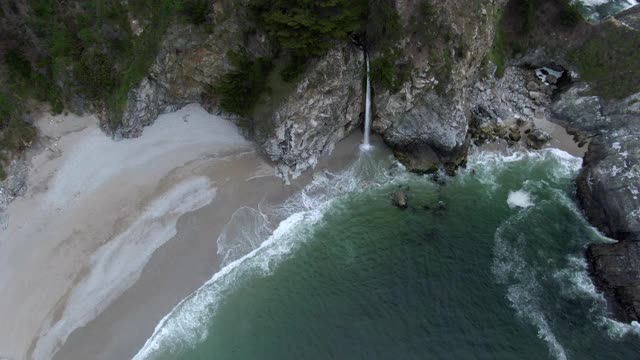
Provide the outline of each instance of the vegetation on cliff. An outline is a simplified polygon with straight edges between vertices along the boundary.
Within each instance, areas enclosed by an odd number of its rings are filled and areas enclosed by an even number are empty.
[[[576,27],[584,23],[579,4],[569,0],[510,0],[502,12],[498,14],[496,32],[493,46],[490,53],[490,58],[496,66],[496,76],[501,77],[504,73],[507,61],[518,54],[524,53],[529,48],[549,45],[554,46],[557,40],[549,37],[550,31],[556,31],[561,34],[569,33]]]
[[[226,100],[219,103],[224,110],[241,115],[248,115],[262,93],[255,91],[247,91],[246,82],[240,80],[254,77],[257,69],[248,62],[255,64],[270,62],[284,65],[277,67],[281,78],[289,83],[297,80],[304,71],[310,61],[323,55],[336,44],[347,42],[354,42],[382,56],[373,58],[374,82],[390,89],[397,90],[403,80],[402,74],[396,65],[397,55],[393,50],[394,42],[400,39],[401,30],[393,0],[323,0],[319,1],[303,0],[250,0],[249,7],[252,21],[258,29],[267,34],[275,48],[270,59],[246,59],[247,61],[232,61],[233,69],[219,79],[220,84],[212,88],[215,97]],[[257,88],[262,91],[272,88],[268,84]],[[265,78],[274,79],[259,71],[261,79]],[[246,95],[242,100],[238,100],[236,95],[241,93]],[[248,32],[255,31],[255,27],[249,27]]]
[[[566,0],[510,0],[500,16],[496,34],[490,57],[497,67],[496,75],[501,76],[509,59],[532,48],[541,47],[558,56],[568,59],[578,71],[582,80],[591,84],[591,93],[607,99],[619,99],[640,91],[640,58],[637,53],[640,43],[640,33],[620,24],[614,20],[608,20],[598,24],[588,24],[580,14],[584,11],[579,4]],[[551,32],[556,34],[552,37],[548,36]]]
[[[2,138],[0,151],[8,154],[9,150],[19,148],[19,144],[28,143],[33,136],[32,127],[23,121],[22,104],[31,99],[49,103],[53,113],[61,113],[70,102],[85,108],[89,102],[100,112],[105,112],[110,120],[112,129],[117,127],[130,90],[146,75],[155,58],[159,44],[168,26],[177,18],[199,25],[209,24],[210,0],[133,0],[126,2],[115,0],[74,0],[62,2],[53,0],[10,0],[1,7],[0,24],[7,40],[0,47],[0,70],[5,69],[7,81],[0,86],[0,90],[12,96],[3,95],[3,108],[0,131]],[[12,105],[12,111],[6,111],[6,102]]]
[[[17,91],[21,98],[29,97],[48,101],[55,112],[60,112],[70,97],[80,94],[93,101],[108,111],[116,126],[129,90],[145,76],[155,57],[159,43],[166,29],[175,18],[180,17],[197,24],[208,22],[209,2],[204,0],[134,0],[127,2],[112,0],[69,1],[62,3],[52,0],[30,0],[20,5],[23,12],[5,15],[23,19],[23,24],[33,31],[33,36],[16,32],[16,36],[22,36],[14,46],[4,53],[4,59],[9,71],[13,91]]]
[[[226,111],[240,115],[248,115],[254,107],[255,103],[260,95],[267,87],[267,78],[273,66],[272,61],[267,58],[250,59],[246,51],[231,51],[228,56],[234,68],[219,78],[217,83],[213,85],[210,90],[214,95],[219,93],[219,102],[221,107]]]
[[[12,153],[23,150],[36,137],[36,131],[34,127],[22,120],[20,110],[21,105],[17,99],[9,94],[0,91],[0,180],[4,179],[6,174],[3,166]]]
[[[589,82],[592,87],[592,93],[608,99],[617,99],[626,97],[640,91],[640,57],[638,53],[640,46],[640,33],[612,23],[603,23],[599,31],[595,31],[582,45],[570,53],[570,58],[574,61],[583,80]]]

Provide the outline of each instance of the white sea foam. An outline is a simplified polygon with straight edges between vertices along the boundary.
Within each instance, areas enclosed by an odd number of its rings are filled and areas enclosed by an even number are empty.
[[[268,225],[268,220],[266,215],[255,209],[248,207],[242,207],[232,214],[231,219],[225,226],[217,240],[217,252],[222,258],[222,266],[225,266],[234,261],[258,247],[262,241],[270,236],[272,232]]]
[[[535,270],[526,261],[524,257],[524,246],[525,240],[522,235],[516,240],[508,240],[504,238],[504,230],[527,214],[525,210],[515,215],[498,228],[495,235],[495,241],[493,271],[499,283],[507,285],[507,298],[520,317],[527,320],[537,328],[539,337],[546,342],[550,352],[557,360],[567,360],[566,351],[553,332],[547,320],[545,313],[539,304],[537,295],[541,290],[536,278]]]
[[[519,150],[505,154],[478,150],[472,151],[468,158],[468,162],[466,172],[475,174],[474,178],[486,185],[490,187],[493,193],[502,185],[497,180],[502,170],[508,170],[510,165],[517,162],[525,162],[529,163],[533,166],[541,164],[549,164],[545,166],[545,170],[550,172],[550,176],[554,181],[558,181],[568,179],[573,179],[578,173],[582,166],[582,159],[574,156],[564,151],[553,148],[549,148],[537,151],[533,151]]]
[[[397,182],[404,182],[413,175],[409,175],[399,167],[393,175],[389,175],[367,152],[363,152],[359,160],[348,170],[339,174],[325,172],[316,174],[312,183],[277,209],[277,216],[284,219],[269,238],[247,254],[230,262],[199,289],[181,302],[156,326],[154,332],[133,359],[137,360],[154,358],[157,354],[178,353],[183,349],[193,346],[207,337],[206,325],[212,320],[219,302],[236,282],[248,277],[268,275],[298,246],[309,238],[315,225],[321,221],[323,214],[335,204],[344,194],[362,191]],[[519,257],[499,256],[493,267],[496,275],[507,280],[513,278],[520,279],[517,284],[512,284],[509,296],[519,313],[537,327],[540,335],[549,345],[550,351],[559,359],[566,359],[565,351],[555,337],[543,313],[532,296],[529,288],[521,288],[519,284],[538,285],[523,278],[530,270],[520,254]],[[526,160],[538,161],[543,160],[554,161],[562,170],[557,174],[573,176],[579,167],[581,160],[558,150],[548,149],[537,152],[516,152],[507,156],[491,153],[475,153],[469,159],[468,172],[475,170],[481,179],[486,174],[487,179],[495,178],[495,171],[508,167],[509,163]],[[497,241],[496,248],[498,253],[509,254],[509,243]],[[223,242],[232,243],[233,239],[226,237]],[[247,241],[253,246],[258,240]],[[518,214],[527,213],[526,208]],[[257,232],[252,231],[251,238]],[[258,220],[258,227],[262,226]]]
[[[531,194],[523,190],[519,190],[517,191],[513,191],[509,193],[507,201],[509,207],[514,208],[518,207],[521,208],[526,208],[530,207],[534,205]]]
[[[153,334],[135,356],[134,360],[149,359],[160,353],[170,353],[175,354],[204,340],[207,336],[206,324],[210,322],[216,311],[219,302],[238,280],[253,276],[267,276],[298,246],[310,238],[315,225],[321,220],[323,215],[344,194],[356,192],[387,184],[390,180],[381,169],[369,169],[370,166],[381,167],[377,164],[372,163],[366,153],[348,170],[337,175],[327,172],[317,175],[309,185],[279,208],[279,216],[286,217],[269,237],[250,253],[230,262],[194,293],[180,302],[169,314],[164,317],[156,327]],[[368,178],[365,184],[361,180],[363,174],[377,174],[376,178]],[[233,240],[226,238],[225,244]]]

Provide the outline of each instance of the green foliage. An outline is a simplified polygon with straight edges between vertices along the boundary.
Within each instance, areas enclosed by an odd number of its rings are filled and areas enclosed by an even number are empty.
[[[402,35],[402,29],[397,11],[395,6],[395,2],[391,0],[369,0],[368,4],[365,29],[367,46],[370,51],[388,49],[394,46],[400,39]]]
[[[572,28],[584,21],[581,11],[581,5],[576,2],[570,2],[568,1],[563,3],[562,7],[559,13],[559,19],[560,23],[566,27]]]
[[[407,78],[407,74],[402,67],[397,64],[398,60],[398,56],[395,52],[388,51],[381,55],[374,58],[371,62],[371,76],[373,84],[379,84],[392,93],[399,91],[402,85]]]
[[[589,82],[592,86],[592,93],[608,99],[623,98],[640,91],[640,57],[637,52],[640,47],[640,34],[636,31],[612,24],[602,24],[602,28],[597,31],[579,48],[572,52],[570,57],[576,64],[583,80]]]
[[[132,0],[125,2],[118,0],[71,0],[62,2],[54,0],[26,0],[32,10],[29,25],[45,46],[37,59],[32,55],[27,59],[22,51],[11,52],[5,60],[9,66],[12,80],[11,87],[18,90],[20,97],[31,97],[50,102],[55,112],[62,111],[64,106],[63,88],[69,93],[79,92],[100,105],[105,105],[114,128],[118,126],[129,91],[145,76],[157,53],[159,44],[165,31],[178,14],[184,16],[197,25],[205,23],[210,10],[210,0]],[[130,16],[145,24],[144,31],[138,36],[133,34],[130,27]]]
[[[115,85],[115,76],[114,65],[111,58],[107,55],[94,49],[83,52],[79,62],[75,65],[74,72],[75,78],[79,83],[84,94],[95,100],[104,99],[112,93]]]
[[[210,0],[186,0],[181,4],[180,9],[181,13],[185,15],[193,24],[198,25],[205,24],[210,11]]]
[[[12,153],[24,149],[26,144],[30,143],[36,137],[36,130],[30,125],[26,123],[20,118],[20,114],[18,100],[8,94],[0,92],[0,180],[5,178],[6,174],[3,168],[6,152]]]
[[[335,40],[345,41],[351,34],[362,30],[362,20],[365,14],[366,4],[360,0],[355,1],[347,0],[252,0],[250,6],[260,25],[278,44],[282,48],[289,51],[298,58],[308,58],[322,55],[332,46]]]
[[[496,66],[496,71],[495,75],[500,78],[504,75],[505,70],[507,61],[510,56],[510,51],[506,42],[506,36],[504,31],[501,26],[497,28],[494,40],[489,55],[490,59]]]
[[[287,82],[291,82],[296,79],[304,73],[306,67],[307,59],[300,57],[296,56],[292,56],[288,61],[284,68],[280,72],[281,78]]]
[[[522,34],[526,34],[530,32],[534,29],[536,20],[535,16],[536,10],[539,6],[538,1],[536,0],[517,0],[515,3],[515,8],[516,14],[522,25],[520,31]]]
[[[5,62],[9,70],[9,74],[13,77],[17,77],[21,79],[28,79],[31,77],[32,71],[31,65],[22,54],[15,49],[11,49],[13,50],[9,50],[5,56]]]
[[[251,111],[256,103],[261,93],[265,90],[268,76],[273,67],[272,63],[269,59],[263,58],[252,60],[245,51],[232,51],[227,54],[234,68],[222,76],[211,89],[214,95],[220,99],[220,105],[225,111],[241,115],[248,115]]]

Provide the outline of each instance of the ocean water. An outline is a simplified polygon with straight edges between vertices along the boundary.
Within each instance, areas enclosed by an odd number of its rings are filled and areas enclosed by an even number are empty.
[[[368,151],[343,174],[319,174],[311,185],[282,207],[274,210],[286,219],[276,228],[265,230],[265,221],[244,220],[248,227],[257,226],[256,230],[225,231],[225,243],[233,233],[242,238],[239,243],[250,244],[241,253],[236,247],[223,270],[166,316],[135,359],[640,359],[640,331],[637,326],[620,324],[606,319],[606,305],[589,280],[583,255],[586,243],[607,241],[584,220],[574,202],[574,181],[582,161],[556,149],[530,153],[520,152],[506,156],[493,153],[474,153],[467,168],[454,178],[441,177],[437,183],[428,177],[413,175]],[[392,206],[389,194],[401,188],[409,195],[409,209],[401,210]],[[262,211],[244,211],[242,217],[263,218]],[[245,237],[268,236],[264,243]]]

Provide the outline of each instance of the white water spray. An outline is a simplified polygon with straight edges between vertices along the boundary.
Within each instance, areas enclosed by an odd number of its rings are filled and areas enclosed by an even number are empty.
[[[365,50],[366,74],[366,88],[365,117],[364,140],[361,149],[365,151],[370,150],[372,147],[370,143],[371,121],[371,92],[370,71],[370,67],[369,56]]]

